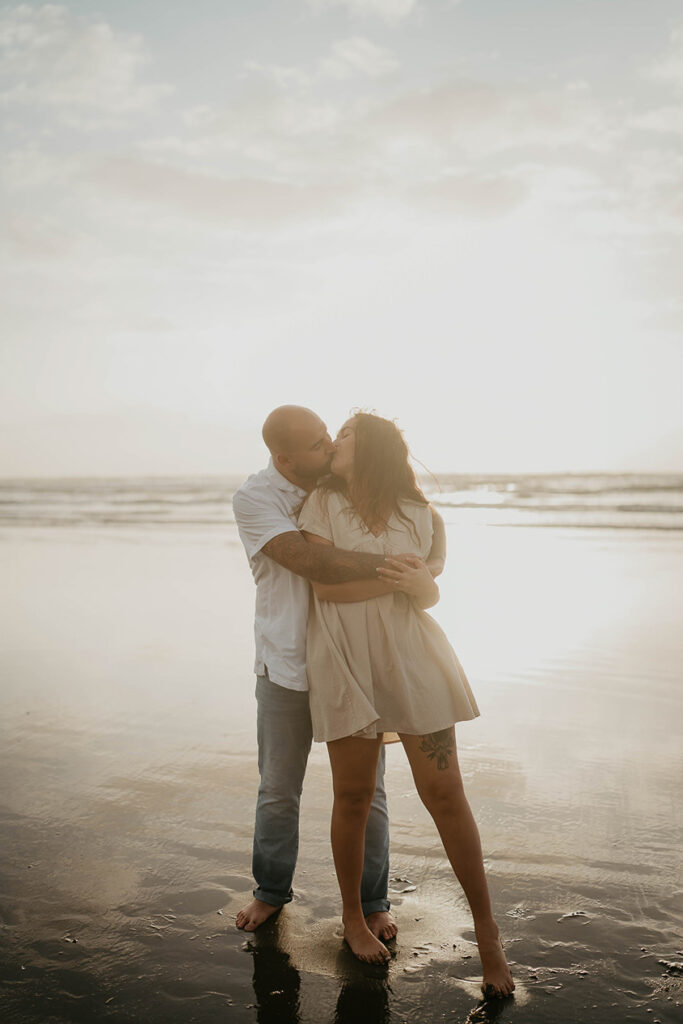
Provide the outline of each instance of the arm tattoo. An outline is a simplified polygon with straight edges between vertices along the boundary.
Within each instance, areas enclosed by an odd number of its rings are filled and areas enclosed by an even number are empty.
[[[428,734],[421,737],[420,750],[427,754],[428,759],[437,761],[437,769],[442,770],[447,769],[449,764],[448,759],[453,752],[453,731],[451,727],[434,733]]]
[[[384,556],[343,550],[331,546],[308,543],[298,531],[292,530],[272,539],[262,549],[265,554],[292,572],[305,578],[319,583],[334,584],[359,580],[377,579],[376,568],[384,563]]]

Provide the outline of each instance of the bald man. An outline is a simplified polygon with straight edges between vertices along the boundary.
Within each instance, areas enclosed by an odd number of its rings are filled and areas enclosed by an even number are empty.
[[[257,801],[252,866],[256,886],[253,900],[236,916],[237,927],[252,932],[293,898],[292,885],[298,850],[300,796],[312,738],[305,659],[310,579],[324,584],[376,578],[384,557],[307,543],[296,525],[296,511],[305,497],[328,470],[334,447],[324,422],[312,410],[287,404],[272,411],[263,425],[263,439],[272,456],[266,469],[252,476],[233,496],[234,515],[256,584],[255,632],[258,764],[261,778]],[[361,892],[364,913],[371,932],[386,942],[397,934],[388,899],[389,837],[384,780],[384,750],[378,764],[377,785],[367,824]],[[445,532],[442,519],[434,512],[434,543],[427,563],[435,576],[442,571],[445,557]]]

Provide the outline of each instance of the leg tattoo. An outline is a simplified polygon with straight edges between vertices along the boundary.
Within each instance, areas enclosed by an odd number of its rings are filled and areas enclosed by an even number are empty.
[[[428,758],[432,760],[436,759],[438,769],[443,770],[448,768],[448,758],[453,752],[453,734],[451,729],[448,728],[443,730],[423,736],[421,739],[420,750],[427,754]]]

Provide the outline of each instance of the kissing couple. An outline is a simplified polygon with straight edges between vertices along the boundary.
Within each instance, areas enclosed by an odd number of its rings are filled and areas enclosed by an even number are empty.
[[[386,743],[402,742],[418,792],[436,825],[448,860],[470,906],[483,971],[482,990],[485,996],[509,996],[515,987],[492,912],[479,835],[465,792],[458,763],[454,724],[480,714],[464,670],[441,628],[425,610],[439,601],[438,577],[446,563],[444,522],[424,496],[410,464],[408,448],[396,423],[370,413],[355,412],[342,426],[333,442],[324,421],[310,409],[286,404],[268,414],[262,436],[271,456],[267,468],[249,478],[233,497],[234,515],[256,584],[255,630],[258,763],[260,776],[253,845],[254,899],[236,916],[237,927],[252,932],[293,899],[292,885],[298,850],[300,794],[312,741],[327,743],[333,781],[331,845],[341,895],[344,938],[357,959],[386,964],[391,955],[387,945],[398,933],[388,902],[389,836],[384,778]]]

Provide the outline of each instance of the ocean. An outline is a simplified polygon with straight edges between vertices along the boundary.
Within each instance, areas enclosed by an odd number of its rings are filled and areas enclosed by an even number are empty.
[[[426,494],[448,521],[485,525],[646,530],[683,530],[683,474],[602,474],[468,475],[445,474],[421,480]],[[0,480],[0,517],[4,526],[139,527],[216,527],[221,530],[232,520],[231,497],[243,478],[227,477],[104,478]]]

